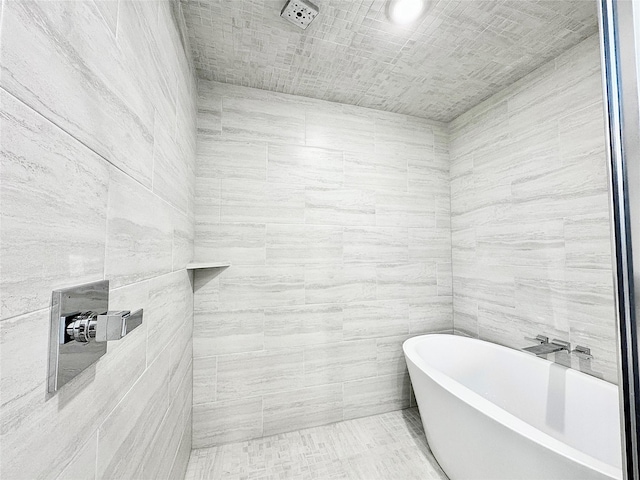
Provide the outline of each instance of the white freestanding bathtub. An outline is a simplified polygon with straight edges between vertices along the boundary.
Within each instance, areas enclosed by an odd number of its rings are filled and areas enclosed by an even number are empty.
[[[403,346],[411,379],[428,442],[436,458],[451,480],[472,479],[590,480],[622,479],[618,392],[615,385],[523,352],[480,340],[458,336],[437,334],[415,337],[406,341]]]

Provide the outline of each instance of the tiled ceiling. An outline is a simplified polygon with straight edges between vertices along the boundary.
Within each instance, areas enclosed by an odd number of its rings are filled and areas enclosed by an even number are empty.
[[[407,114],[436,120],[449,121],[597,31],[596,0],[433,0],[424,18],[409,28],[392,25],[386,17],[387,0],[314,0],[321,12],[305,32],[278,16],[286,0],[182,0],[196,67],[200,76],[212,80]]]

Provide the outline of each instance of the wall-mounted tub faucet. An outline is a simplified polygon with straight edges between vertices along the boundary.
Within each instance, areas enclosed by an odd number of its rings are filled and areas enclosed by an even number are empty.
[[[530,340],[538,341],[540,344],[529,347],[523,348],[523,351],[539,356],[545,356],[549,354],[564,351],[570,352],[571,350],[570,344],[571,343],[556,339],[549,341],[547,336],[539,335]]]

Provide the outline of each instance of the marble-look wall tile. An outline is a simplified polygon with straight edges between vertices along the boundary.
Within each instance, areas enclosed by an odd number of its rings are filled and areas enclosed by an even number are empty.
[[[437,292],[438,296],[449,296],[453,294],[453,278],[452,263],[438,262],[436,265],[437,287]]]
[[[477,302],[464,298],[461,299],[454,295],[454,302],[453,306],[454,316],[454,333],[460,335],[479,338],[478,317],[478,307]]]
[[[598,353],[592,361],[572,362],[577,369],[616,382],[615,336],[606,163],[597,35],[593,36],[451,123],[451,205],[454,329],[459,332],[516,348],[527,346],[523,337],[541,334],[582,343]],[[438,289],[449,289],[448,263],[438,262]]]
[[[405,373],[407,370],[405,358],[402,348],[402,344],[408,339],[416,335],[412,334],[405,334],[397,336],[383,337],[377,339],[377,374],[380,376],[384,375]]]
[[[450,195],[436,195],[435,202],[436,224],[436,228],[451,229],[451,212]]]
[[[376,296],[376,272],[375,265],[359,264],[331,264],[327,265],[309,265],[305,267],[305,304],[317,304],[341,302],[349,302],[365,300],[374,300]]]
[[[396,375],[386,375],[349,382],[344,384],[344,418],[349,419],[378,414],[383,412],[405,408],[409,407],[409,397],[410,381],[408,373]]]
[[[0,189],[2,229],[0,233],[2,309],[2,319],[49,307],[52,289],[103,279],[107,194],[109,174],[107,165],[93,152],[9,94],[0,89],[2,133],[0,168],[2,183]]]
[[[147,363],[149,364],[164,350],[168,343],[175,341],[175,336],[185,321],[193,316],[192,286],[186,270],[181,270],[173,273],[151,279],[149,285],[149,307],[145,312],[145,320],[147,324]]]
[[[375,195],[372,191],[344,189],[317,189],[305,188],[305,223],[317,225],[375,225]]]
[[[217,356],[205,357],[196,357],[194,351],[193,366],[193,405],[214,402],[217,400],[216,390],[217,382]]]
[[[251,97],[240,95],[225,95],[222,106],[222,130],[225,138],[258,141],[270,141],[291,144],[305,144],[305,112],[299,108],[293,101],[273,101],[266,97],[262,98],[258,95]]]
[[[407,192],[407,157],[396,153],[386,154],[378,154],[351,152],[345,152],[344,157],[344,182],[346,187],[359,188],[369,190],[377,191],[381,190],[386,191]]]
[[[312,387],[268,395],[264,396],[264,432],[265,436],[341,421],[343,417],[343,398],[342,385],[336,384],[326,386]]]
[[[146,452],[143,462],[143,478],[150,480],[161,478],[168,478],[179,451],[181,439],[186,423],[191,420],[192,398],[192,377],[190,369],[188,374],[184,375],[177,389],[177,394],[170,404],[161,424],[157,430],[149,448]]]
[[[297,184],[311,187],[337,188],[343,185],[343,152],[339,150],[292,145],[269,144],[268,152],[267,181],[275,183]]]
[[[228,270],[227,268],[213,268],[211,269],[198,269],[193,272],[194,310],[194,315],[203,312],[214,312],[221,309],[220,302],[220,281],[219,276]]]
[[[342,382],[376,375],[376,362],[377,356],[375,339],[369,339],[319,345],[307,346],[304,350],[304,384],[310,386]]]
[[[211,312],[207,311],[194,313],[194,338],[193,345],[195,358],[234,353],[239,353],[262,350],[265,342],[265,315],[263,309],[253,309],[249,310],[219,311]]]
[[[570,268],[592,268],[609,270],[612,264],[611,251],[611,239],[610,224],[608,212],[605,211],[597,214],[568,217],[564,219],[565,265]]]
[[[188,288],[193,285],[191,272],[187,272],[186,283],[180,286],[184,288],[182,291],[185,296],[186,314],[181,322],[176,314],[176,321],[179,325],[177,332],[165,351],[171,358],[170,376],[169,380],[170,400],[173,402],[178,385],[182,383],[182,379],[192,368],[191,364],[193,357],[193,301],[192,288]]]
[[[432,193],[376,193],[376,225],[381,226],[394,226],[403,227],[426,228],[434,229],[436,220],[435,217],[435,197]]]
[[[221,214],[221,193],[220,180],[197,176],[195,182],[195,205],[194,209],[197,223],[204,227],[210,224],[220,223]],[[195,242],[194,250],[199,246],[200,242]],[[200,227],[196,230],[196,234],[200,233],[198,232]]]
[[[484,264],[494,265],[527,266],[557,266],[563,262],[565,256],[564,223],[562,219],[551,221],[529,224],[523,219],[522,223],[493,226],[482,226],[476,228],[476,256],[478,261]]]
[[[429,333],[447,333],[451,331],[453,327],[453,300],[452,296],[440,296],[428,298],[415,298],[409,299],[410,309],[410,334],[417,335]]]
[[[173,240],[172,261],[173,271],[179,270],[185,268],[188,263],[194,258],[194,246],[195,228],[193,215],[188,215],[181,212],[174,208],[172,213],[173,233]]]
[[[229,269],[220,278],[220,304],[222,308],[233,309],[292,305],[303,304],[305,296],[304,285],[304,267],[298,266],[274,265],[272,266],[237,266]]]
[[[343,255],[343,227],[307,225],[286,225],[272,224],[267,226],[266,241],[266,264],[296,264],[337,263],[342,261]]]
[[[253,265],[260,265],[265,264],[266,254],[266,224],[244,223],[210,223],[198,216],[197,231],[194,252],[194,258],[201,260],[209,258],[223,260],[234,265],[244,264]],[[210,253],[215,251],[215,257]]]
[[[407,186],[409,192],[431,192],[429,193],[444,195],[448,197],[450,193],[449,186],[449,160],[447,154],[444,160],[430,156],[420,157],[409,157],[408,162]]]
[[[263,432],[263,404],[262,397],[252,397],[252,398],[193,405],[193,441],[192,445],[194,449],[225,443],[235,442],[262,436]]]
[[[217,367],[217,398],[221,400],[227,400],[283,391],[291,384],[298,384],[302,381],[303,373],[303,353],[301,349],[283,349],[285,350],[263,351],[219,356]]]
[[[559,121],[558,141],[559,155],[563,160],[572,161],[577,158],[587,158],[593,155],[603,155],[603,149],[607,147],[602,142],[602,125],[604,121],[602,106],[601,102],[597,101],[583,108],[565,115]],[[606,167],[606,165],[598,167],[601,169]],[[599,117],[601,121],[596,121]]]
[[[198,82],[197,115],[198,141],[202,142],[203,136],[220,136],[222,132],[222,96],[218,92],[215,84],[200,81],[202,82]]]
[[[349,340],[384,337],[404,334],[408,334],[410,321],[409,314],[409,302],[405,300],[388,300],[380,301],[345,304],[344,311],[344,339]]]
[[[88,440],[75,454],[69,464],[64,470],[55,480],[89,480],[96,479],[97,442],[97,431]]]
[[[523,178],[514,181],[511,186],[513,196],[519,200],[534,200],[547,196],[553,191],[553,196],[561,194],[567,196],[574,195],[579,197],[585,195],[601,192],[606,192],[606,185],[602,181],[604,169],[584,169],[584,163],[578,161],[571,164],[566,164],[558,167],[551,171],[542,173],[540,175]]]
[[[170,48],[170,40],[161,34],[163,30],[158,28],[158,10],[159,2],[127,2],[119,6],[118,17],[117,42],[131,74],[139,79],[140,86],[149,97],[156,111],[167,118],[174,119],[176,115],[176,88],[177,84],[176,75],[178,69],[171,68],[163,59],[162,50]]]
[[[312,146],[352,151],[373,153],[374,149],[375,122],[367,110],[345,105],[322,102],[321,106],[315,105],[306,111],[306,144]]]
[[[153,107],[139,82],[135,81],[127,59],[122,56],[111,31],[94,2],[10,2],[3,9],[1,86],[103,157],[146,186],[150,186],[153,162]],[[48,75],[34,75],[33,72],[46,72]],[[75,26],[72,32],[67,28],[70,24]],[[26,51],[23,45],[31,45]],[[103,47],[96,50],[95,45]]]
[[[402,263],[408,261],[408,229],[401,227],[346,227],[344,230],[344,262],[380,263],[384,262],[393,263]]]
[[[96,6],[100,12],[105,22],[109,27],[111,31],[114,36],[116,35],[117,19],[118,13],[118,0],[105,0],[98,2],[96,2]]]
[[[436,127],[433,122],[418,118],[384,112],[376,112],[375,117],[375,153],[390,154],[400,153],[404,156],[411,155],[427,156],[433,154],[434,142],[434,130]]]
[[[406,264],[380,264],[376,266],[377,290],[377,299],[405,298],[410,299],[436,297],[438,292],[437,275],[436,265],[432,263],[420,263],[412,264],[408,263]]]
[[[426,262],[436,260],[443,261],[447,261],[451,259],[451,230],[443,228],[409,228],[408,233],[408,246],[409,262]]]
[[[462,285],[466,279],[467,284],[461,286],[466,291],[475,291],[474,297],[479,305],[498,305],[504,307],[514,307],[516,303],[516,274],[511,267],[494,266],[483,271],[479,271],[472,266],[457,269],[462,272]]]
[[[559,328],[569,330],[569,322],[598,323],[604,323],[606,318],[609,323],[613,306],[613,282],[612,277],[607,270],[597,269],[567,269],[552,271],[544,269],[529,269],[525,271],[520,271],[515,278],[515,294],[516,306],[528,316],[533,316],[543,319]]]
[[[188,172],[190,166],[187,159],[183,158],[183,154],[178,143],[174,139],[171,133],[174,126],[163,121],[157,113],[154,128],[153,174],[152,178],[153,192],[173,205],[182,212],[188,212],[192,179]]]
[[[201,137],[198,143],[198,167],[197,176],[205,178],[233,179],[266,180],[267,160],[267,144],[259,142],[237,142],[224,141],[213,142],[207,137]]]
[[[107,236],[105,256],[105,275],[112,283],[113,287],[136,282],[172,271],[173,235],[172,218],[164,203],[150,191],[139,188],[135,181],[115,168],[110,168],[109,203],[107,211]]]
[[[106,2],[18,2],[2,4],[0,97],[3,140],[1,149],[2,263],[0,342],[2,369],[0,374],[2,465],[2,478],[166,478],[172,472],[185,471],[185,449],[191,448],[191,327],[193,306],[191,280],[184,268],[193,256],[196,114],[194,80],[188,55],[179,39],[180,7],[161,2]],[[107,278],[111,282],[110,309],[144,309],[144,323],[121,341],[109,343],[106,355],[52,395],[46,392],[50,290]],[[20,277],[12,269],[19,264]]]
[[[299,346],[340,342],[343,338],[343,307],[339,304],[322,304],[300,306],[271,308],[265,309],[264,334],[264,346],[267,350],[282,348],[291,348]]]
[[[271,223],[304,223],[305,217],[305,195],[303,187],[293,184],[269,184],[265,182],[233,179],[222,179],[221,184],[221,222]]]
[[[2,363],[2,368],[0,372],[0,389],[2,396],[0,401],[2,424],[10,432],[12,424],[19,425],[24,417],[28,416],[28,410],[38,405],[40,401],[39,397],[44,395],[43,383],[47,376],[47,359],[46,355],[49,338],[49,313],[48,308],[27,314],[10,318],[0,322],[0,359]],[[23,344],[24,335],[31,333],[28,349]]]
[[[373,399],[378,388],[383,396],[368,403],[364,411],[379,412],[409,406],[409,388],[398,388],[395,377],[406,372],[401,342],[412,334],[453,331],[448,133],[444,125],[410,117],[202,80],[198,81],[200,99],[197,176],[195,259],[229,260],[232,266],[221,271],[197,272],[194,277],[194,445],[207,446],[339,421],[343,418],[345,382],[361,381]],[[353,413],[359,400],[355,387],[351,389]]]
[[[121,478],[126,477],[133,478],[142,477],[142,470],[143,464],[140,459],[151,445],[155,431],[159,428],[163,415],[169,405],[167,384],[169,364],[169,357],[162,356],[148,368],[130,391],[106,419],[98,431],[98,445],[97,478]]]
[[[192,426],[193,418],[192,420],[191,410],[189,410],[189,414],[185,419],[185,426],[180,438],[180,443],[170,472],[168,476],[168,480],[183,480],[186,476],[188,464],[190,459],[192,448]]]

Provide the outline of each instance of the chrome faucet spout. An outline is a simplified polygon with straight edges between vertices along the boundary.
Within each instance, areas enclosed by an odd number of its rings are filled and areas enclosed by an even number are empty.
[[[550,342],[543,343],[529,347],[523,348],[522,350],[540,357],[559,352],[564,351],[570,352],[570,343],[561,340],[555,339]]]

